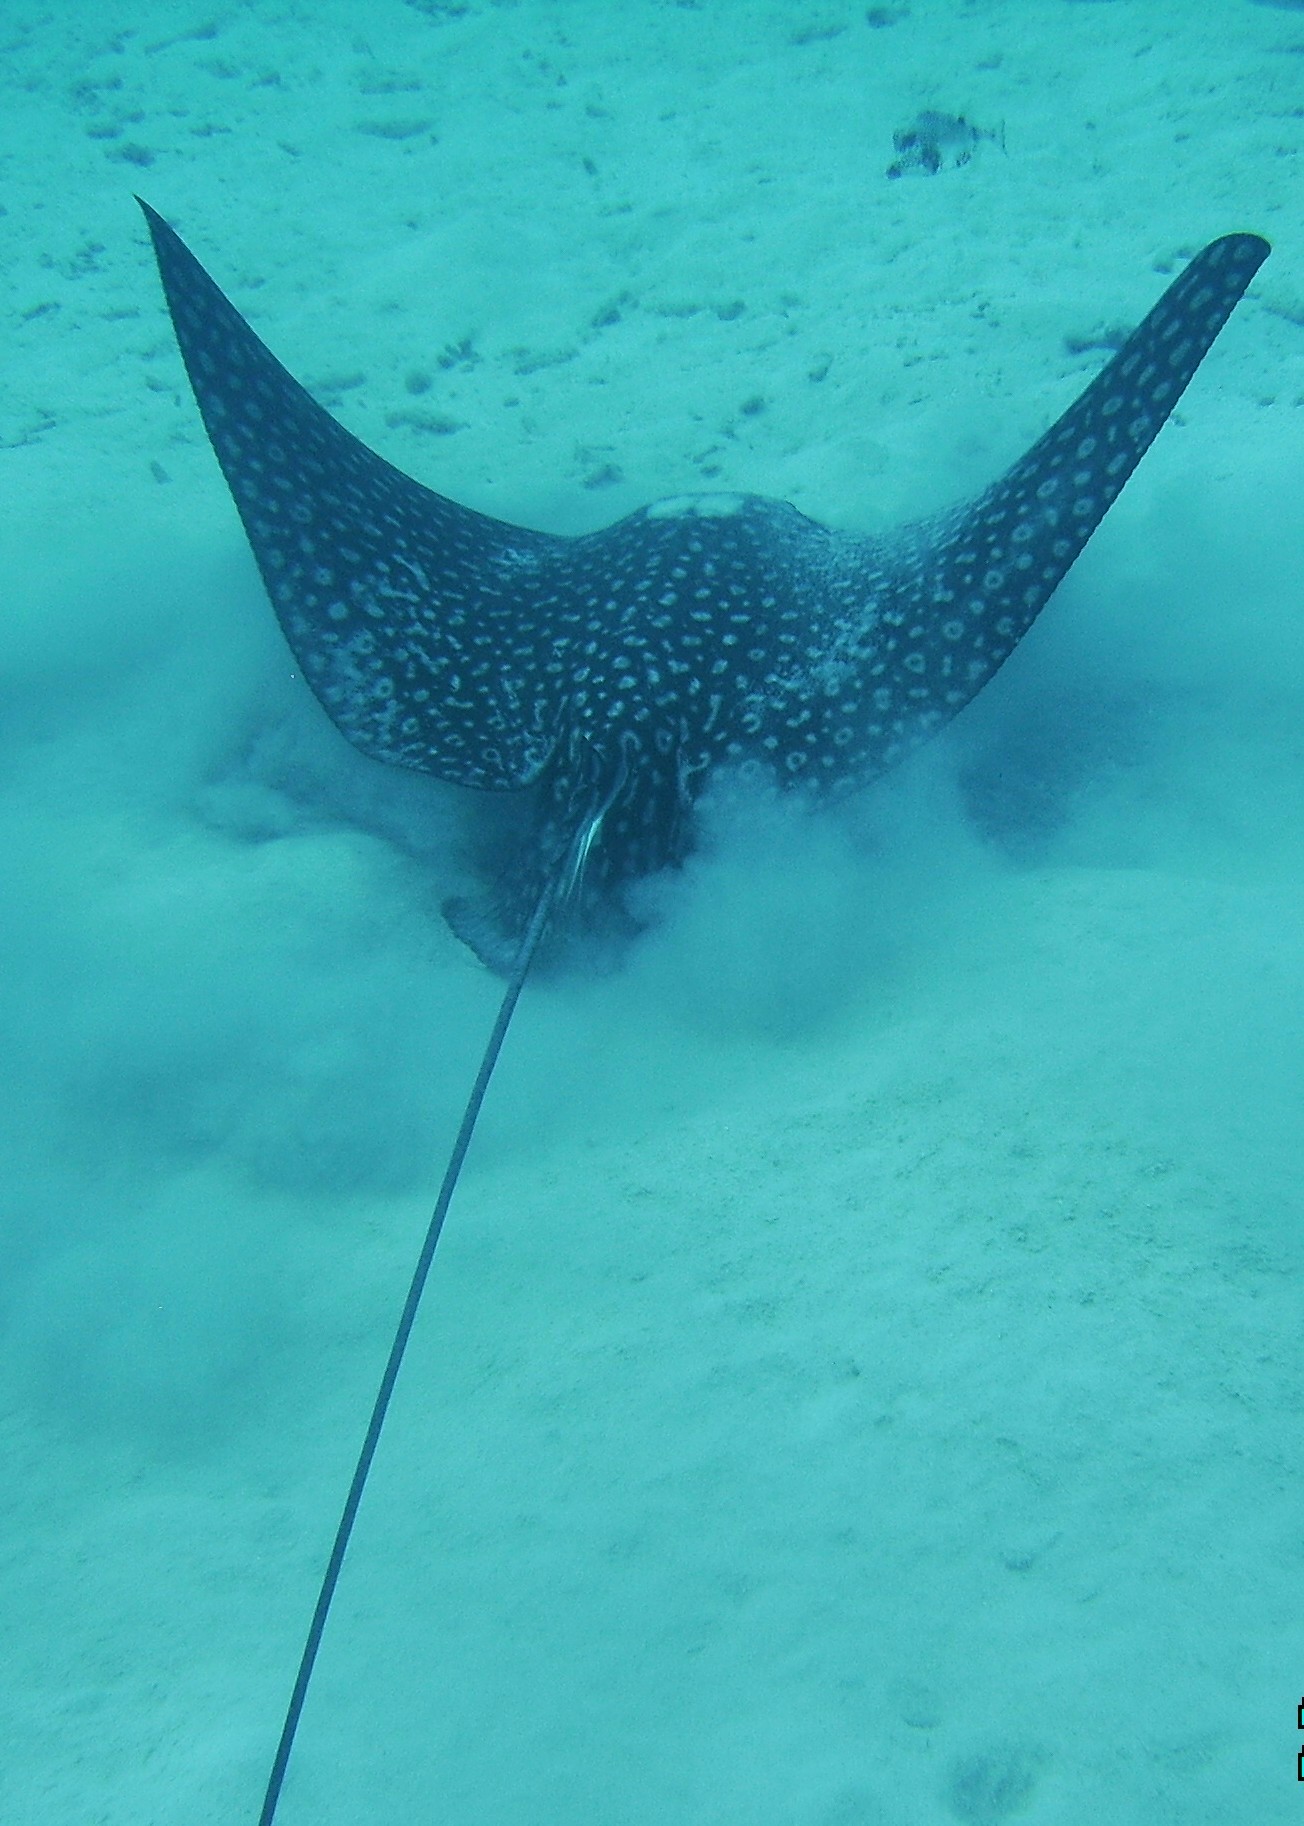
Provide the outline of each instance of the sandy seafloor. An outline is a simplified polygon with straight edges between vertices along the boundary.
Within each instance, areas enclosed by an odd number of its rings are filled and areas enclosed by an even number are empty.
[[[252,1820],[387,1335],[499,989],[438,918],[463,876],[465,796],[354,755],[294,675],[185,385],[132,190],[172,219],[282,358],[361,436],[426,482],[487,511],[563,532],[599,525],[658,495],[718,487],[776,495],[831,523],[873,533],[978,489],[1036,438],[1205,239],[1252,227],[1276,250],[1103,530],[1009,667],[943,740],[832,819],[750,802],[708,812],[705,845],[620,968],[528,988],[444,1242],[344,1576],[280,1810],[283,1826],[909,1826],[1294,1821],[1304,1660],[1301,1405],[1304,758],[1304,7],[1181,0],[689,0],[7,4],[0,14],[0,541],[3,1154],[0,1821],[6,1826],[196,1826]],[[965,166],[889,181],[893,134],[929,107],[1002,131]]]

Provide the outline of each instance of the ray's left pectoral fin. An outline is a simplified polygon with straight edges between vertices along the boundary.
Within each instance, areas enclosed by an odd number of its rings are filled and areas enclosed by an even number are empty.
[[[1152,442],[1271,248],[1263,238],[1242,232],[1222,237],[1202,250],[1156,304],[1120,350],[1050,430],[1005,475],[948,525],[937,551],[936,583],[940,599],[981,620],[994,632],[988,643],[991,670],[1007,656],[1053,593]]]
[[[402,473],[341,426],[283,367],[168,224],[141,201],[178,343],[213,450],[223,471],[278,618],[308,683],[341,733],[365,754],[461,785],[502,791],[528,784],[543,768],[555,743],[557,693],[546,670],[548,640],[531,607],[549,566],[569,541],[495,520],[434,492]]]

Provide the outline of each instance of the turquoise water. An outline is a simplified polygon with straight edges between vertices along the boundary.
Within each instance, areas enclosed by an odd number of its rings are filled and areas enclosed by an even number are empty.
[[[1298,8],[1227,2],[1215,21],[1161,0],[987,4],[395,4],[5,11],[0,38],[6,356],[0,368],[3,743],[0,807],[5,1272],[0,1277],[4,1826],[253,1821],[336,1516],[408,1271],[498,992],[437,916],[462,879],[463,800],[351,753],[293,675],[188,394],[131,192],[173,219],[271,345],[361,437],[422,480],[486,511],[562,532],[602,525],[654,497],[710,487],[774,495],[831,524],[875,532],[975,492],[1040,435],[1199,245],[1233,228],[1267,234],[1275,251],[1115,510],[1011,664],[943,739],[832,818],[732,801],[707,806],[703,852],[653,895],[658,921],[617,970],[527,990],[444,1241],[330,1623],[278,1819],[330,1826],[436,1821],[442,1826],[947,1826],[957,1822],[1283,1822],[1299,1805],[1300,1334],[1301,817],[1304,315],[1298,198],[1304,43]],[[974,124],[973,156],[889,178],[895,136],[931,109]]]

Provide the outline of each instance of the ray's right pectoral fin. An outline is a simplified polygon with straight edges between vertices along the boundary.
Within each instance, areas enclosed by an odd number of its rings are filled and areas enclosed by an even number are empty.
[[[1117,353],[1050,430],[1005,475],[949,524],[938,573],[938,590],[996,631],[989,653],[994,666],[1012,650],[1065,575],[1159,431],[1270,249],[1268,242],[1251,234],[1232,234],[1213,242],[1192,260]]]

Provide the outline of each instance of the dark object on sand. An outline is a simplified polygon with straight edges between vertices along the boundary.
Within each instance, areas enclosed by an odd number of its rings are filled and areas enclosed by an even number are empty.
[[[911,125],[896,131],[893,136],[897,158],[888,166],[886,174],[889,178],[898,178],[911,171],[933,176],[945,167],[954,168],[967,164],[981,140],[991,140],[1004,148],[1004,129],[986,130],[974,126],[963,117],[926,109],[919,113]]]

